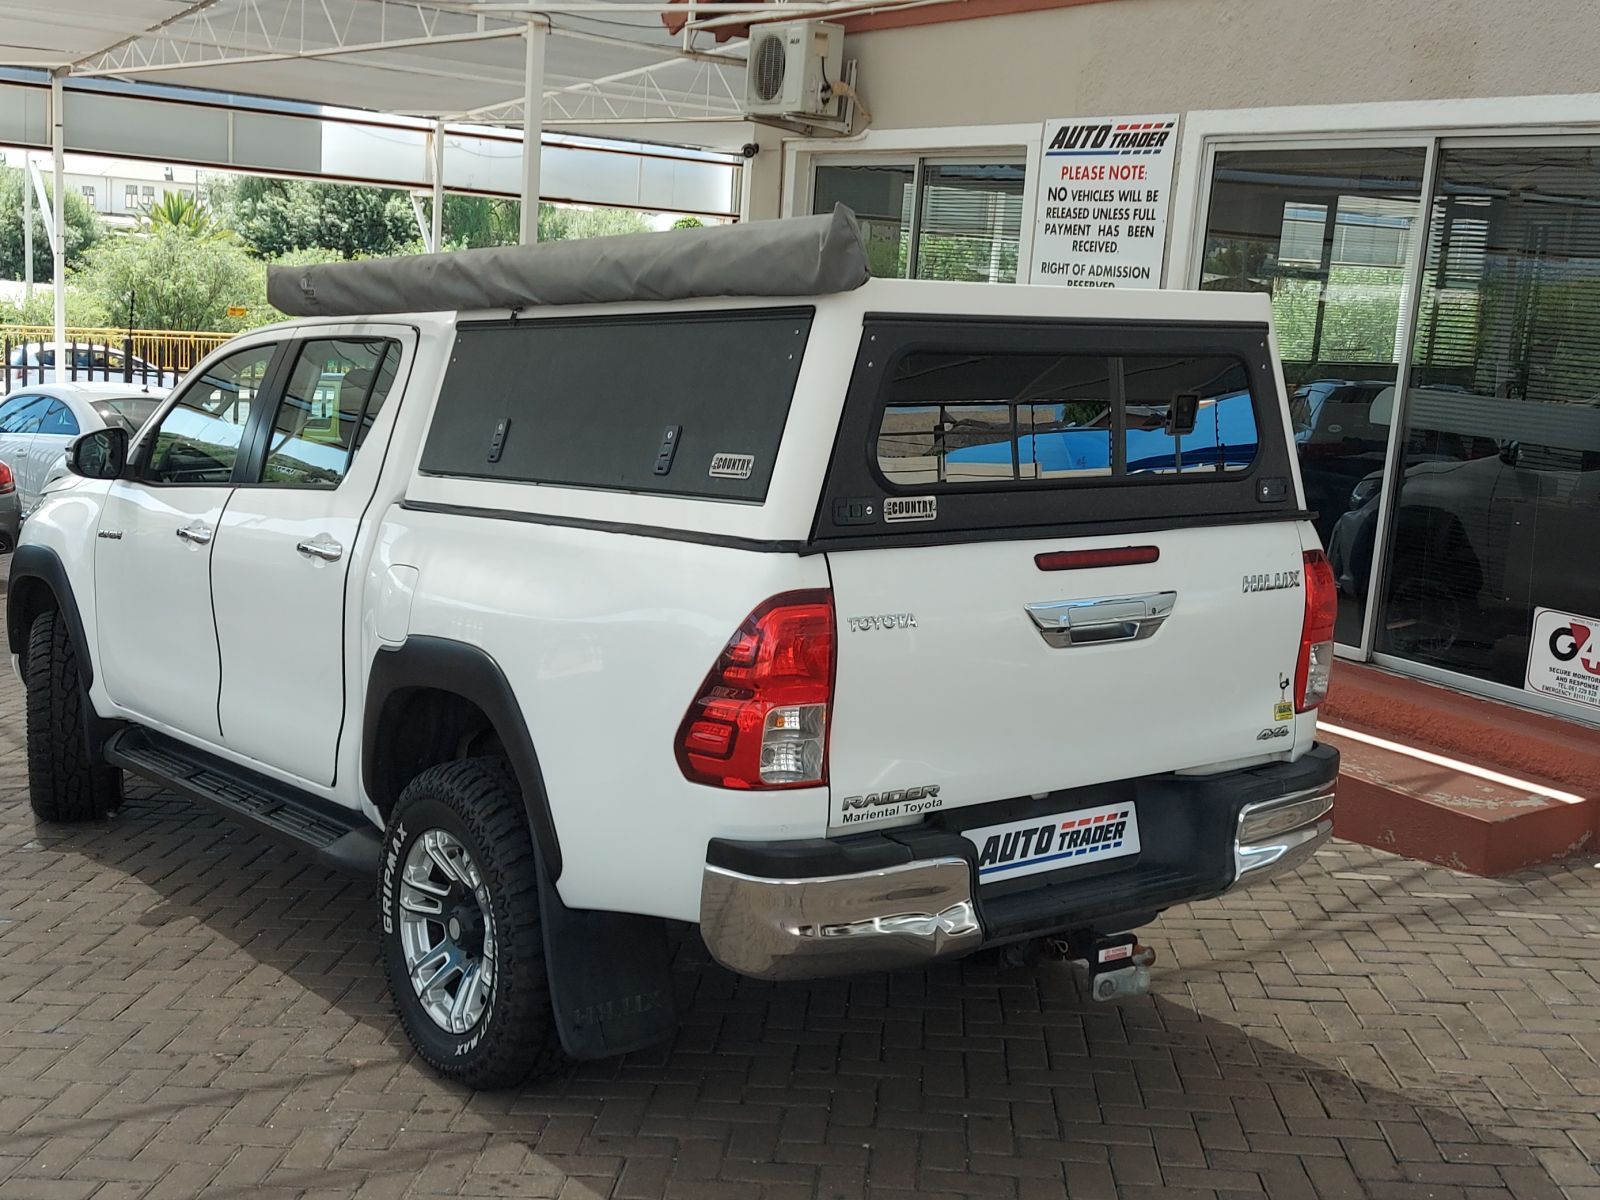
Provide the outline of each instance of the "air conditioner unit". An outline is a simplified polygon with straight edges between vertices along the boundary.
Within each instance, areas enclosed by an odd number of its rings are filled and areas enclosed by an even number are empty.
[[[840,24],[812,20],[755,25],[749,37],[745,112],[755,117],[817,118],[837,120],[842,114],[842,100],[833,86],[842,78],[844,30]]]

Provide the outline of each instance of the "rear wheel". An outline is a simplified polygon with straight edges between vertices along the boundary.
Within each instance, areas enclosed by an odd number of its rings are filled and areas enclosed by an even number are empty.
[[[31,807],[39,819],[63,824],[104,818],[121,801],[121,773],[117,769],[92,762],[85,725],[91,709],[78,669],[77,652],[60,612],[50,611],[39,615],[31,626],[25,672],[26,702],[25,718]]]
[[[406,1034],[423,1059],[442,1075],[475,1088],[495,1089],[554,1074],[565,1065],[551,1005],[540,920],[535,855],[514,773],[503,758],[476,758],[441,765],[420,773],[402,792],[388,825],[381,890],[384,964],[391,994]]]

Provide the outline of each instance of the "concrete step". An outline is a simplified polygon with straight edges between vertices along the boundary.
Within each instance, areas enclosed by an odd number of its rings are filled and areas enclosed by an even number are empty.
[[[1600,731],[1405,678],[1363,664],[1338,663],[1333,692],[1320,711],[1320,737],[1340,747],[1343,758],[1335,821],[1336,835],[1389,851],[1481,875],[1497,875],[1591,851],[1600,832]]]

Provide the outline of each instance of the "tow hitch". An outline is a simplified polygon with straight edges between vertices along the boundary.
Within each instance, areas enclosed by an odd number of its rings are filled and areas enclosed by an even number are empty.
[[[1101,937],[1083,933],[1074,933],[1049,939],[1050,948],[1056,954],[1072,963],[1086,978],[1088,992],[1095,1001],[1108,1002],[1146,994],[1150,986],[1150,968],[1156,957],[1154,949],[1140,944],[1132,933]]]

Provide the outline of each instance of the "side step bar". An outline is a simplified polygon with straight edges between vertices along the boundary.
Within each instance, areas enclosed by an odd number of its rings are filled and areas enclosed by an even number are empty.
[[[281,843],[308,852],[324,866],[361,878],[377,878],[382,848],[381,833],[364,816],[144,728],[129,726],[118,732],[104,747],[106,760],[210,806]]]

